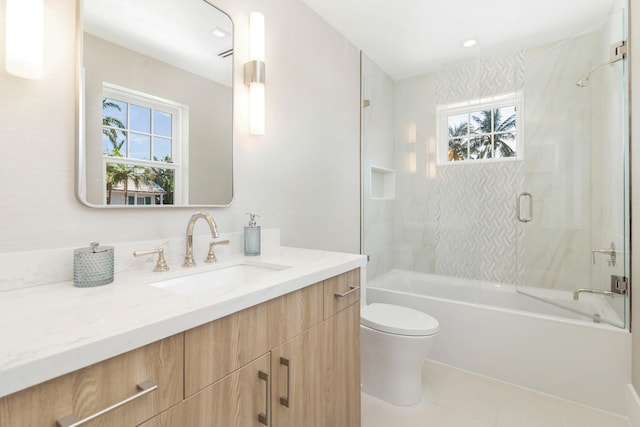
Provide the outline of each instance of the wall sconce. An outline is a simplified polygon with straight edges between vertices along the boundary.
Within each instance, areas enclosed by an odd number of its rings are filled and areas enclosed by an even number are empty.
[[[246,63],[244,67],[244,82],[249,88],[249,121],[250,133],[256,135],[264,135],[265,131],[265,65],[264,16],[260,13],[254,12],[250,14],[250,26],[249,56],[250,62]]]
[[[44,11],[43,0],[6,0],[6,39],[5,64],[7,72],[23,78],[36,79],[42,78],[43,52],[43,35]]]

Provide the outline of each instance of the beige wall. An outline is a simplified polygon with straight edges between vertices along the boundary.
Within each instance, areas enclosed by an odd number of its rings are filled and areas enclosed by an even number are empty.
[[[281,228],[284,245],[353,252],[359,252],[359,51],[298,0],[214,0],[215,4],[232,17],[235,31],[234,77],[235,165],[235,200],[230,208],[209,209],[223,232],[240,231],[246,220],[245,211],[260,213],[262,226]],[[3,154],[0,158],[0,253],[67,247],[81,247],[92,241],[111,243],[181,236],[194,209],[178,208],[153,211],[98,210],[82,206],[75,198],[76,123],[75,48],[76,0],[46,0],[45,5],[44,79],[26,80],[4,73],[4,31],[0,31],[0,139]],[[267,109],[267,135],[255,137],[248,134],[247,89],[243,84],[243,63],[248,61],[248,14],[253,11],[263,12],[266,22]],[[4,28],[5,0],[0,0],[0,28]]]

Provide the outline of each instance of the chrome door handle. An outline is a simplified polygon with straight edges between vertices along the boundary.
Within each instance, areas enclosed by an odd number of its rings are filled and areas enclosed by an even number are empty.
[[[265,381],[265,412],[260,412],[258,415],[258,419],[259,423],[264,424],[262,425],[268,426],[269,411],[269,375],[263,371],[259,371],[258,374],[259,379]]]
[[[285,366],[287,369],[287,388],[286,397],[280,397],[280,404],[288,408],[289,408],[290,394],[290,360],[283,357],[280,357],[280,364],[281,366]]]
[[[523,192],[518,195],[516,206],[516,210],[517,216],[518,221],[525,223],[530,222],[533,218],[533,202],[532,195],[527,192]],[[528,215],[526,217],[522,217],[521,212],[521,204],[524,197],[529,199],[528,207],[529,207],[528,211]]]
[[[75,415],[71,414],[57,420],[57,425],[60,427],[76,427],[88,422],[122,406],[151,392],[155,391],[159,387],[150,380],[146,380],[136,385],[137,389],[142,391],[132,396],[121,401],[82,419],[78,419]]]
[[[335,297],[339,297],[340,298],[345,297],[355,292],[360,288],[356,286],[350,286],[350,288],[349,290],[342,293],[334,293]]]

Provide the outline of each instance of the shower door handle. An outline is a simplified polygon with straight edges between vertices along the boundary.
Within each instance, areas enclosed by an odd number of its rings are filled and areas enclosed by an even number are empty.
[[[516,206],[517,217],[518,221],[525,223],[530,222],[533,218],[533,202],[532,195],[527,192],[523,192],[518,195]],[[528,213],[526,217],[522,216],[521,204],[524,199],[528,199]]]

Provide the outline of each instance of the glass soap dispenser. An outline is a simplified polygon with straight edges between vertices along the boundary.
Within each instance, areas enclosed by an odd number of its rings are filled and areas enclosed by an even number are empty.
[[[260,216],[253,213],[246,213],[250,216],[249,225],[244,227],[244,256],[256,256],[260,255],[261,243],[261,232],[260,227],[256,223],[255,218]]]

